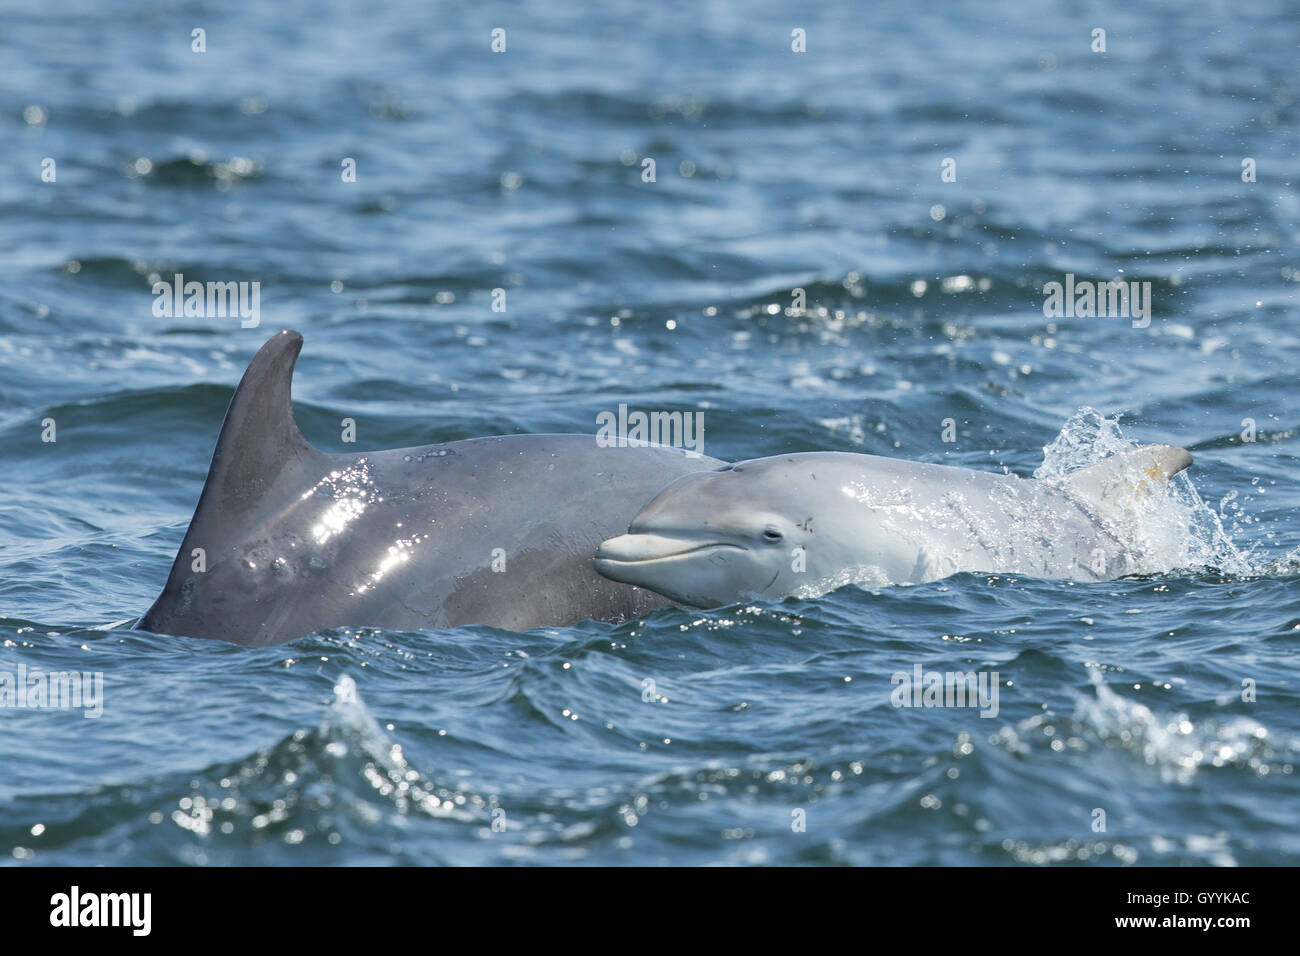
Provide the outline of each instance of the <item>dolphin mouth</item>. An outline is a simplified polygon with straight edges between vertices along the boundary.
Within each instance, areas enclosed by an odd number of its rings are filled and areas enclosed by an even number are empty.
[[[646,534],[625,534],[602,542],[595,555],[595,561],[606,566],[626,566],[655,563],[711,550],[721,549],[746,550],[741,546],[724,542],[709,542],[694,544],[678,539]]]

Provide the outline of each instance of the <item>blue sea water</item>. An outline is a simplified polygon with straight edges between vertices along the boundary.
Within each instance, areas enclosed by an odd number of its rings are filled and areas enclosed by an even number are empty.
[[[325,0],[236,5],[80,2],[0,6],[0,670],[102,672],[102,713],[0,707],[0,859],[17,864],[704,864],[1280,864],[1300,854],[1300,537],[1298,463],[1300,16],[1292,3],[850,3],[354,4]],[[1197,459],[1158,518],[1184,558],[1173,572],[1091,585],[967,574],[923,586],[874,590],[848,586],[822,597],[535,631],[338,629],[260,650],[130,630],[161,588],[198,496],[225,407],[250,355],[284,326],[306,336],[293,393],[302,430],[321,449],[341,451],[340,420],[355,418],[361,447],[394,447],[493,434],[594,430],[597,412],[629,406],[705,412],[707,453],[732,460],[798,450],[853,451],[1027,474],[1064,472],[1133,443],[1180,443]],[[1120,318],[1044,317],[1042,286],[1069,275],[1151,283],[1150,326]],[[179,273],[193,280],[260,282],[260,319],[156,317],[151,284]],[[892,674],[914,669],[999,673],[999,712],[891,706]]]

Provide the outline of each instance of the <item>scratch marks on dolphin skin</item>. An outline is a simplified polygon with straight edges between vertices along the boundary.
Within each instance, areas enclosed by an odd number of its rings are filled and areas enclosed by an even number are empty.
[[[403,461],[410,463],[422,463],[428,460],[445,458],[455,456],[455,452],[445,448],[439,448],[430,450],[418,455],[407,455],[403,456]]]
[[[194,594],[197,584],[193,576],[189,576],[185,580],[181,587],[179,603],[177,611],[178,615],[184,615],[190,610],[193,604]]]

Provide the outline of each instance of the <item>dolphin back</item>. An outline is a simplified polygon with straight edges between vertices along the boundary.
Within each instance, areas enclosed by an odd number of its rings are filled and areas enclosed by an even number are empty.
[[[303,340],[295,331],[277,333],[255,354],[231,401],[194,515],[162,592],[136,627],[158,633],[220,639],[250,646],[278,643],[333,626],[371,626],[398,629],[484,625],[516,630],[636,616],[669,602],[660,595],[600,577],[591,561],[600,541],[626,528],[639,507],[673,479],[724,463],[671,446],[607,447],[594,435],[511,435],[469,439],[419,447],[327,454],[312,447],[297,429],[290,401],[291,378]]]

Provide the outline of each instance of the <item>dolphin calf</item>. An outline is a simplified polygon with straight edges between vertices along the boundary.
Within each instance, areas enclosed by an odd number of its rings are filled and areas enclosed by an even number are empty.
[[[225,640],[251,646],[280,643],[326,627],[351,625],[406,629],[481,624],[517,630],[635,616],[667,603],[663,596],[596,575],[590,559],[600,541],[625,527],[640,505],[675,478],[722,464],[716,459],[663,446],[603,447],[594,435],[521,435],[481,438],[397,450],[326,454],[309,445],[296,426],[290,400],[291,378],[303,337],[284,330],[271,338],[253,358],[230,403],[201,496],[162,593],[136,626],[152,632]]]
[[[1191,465],[1191,455],[1180,447],[1145,446],[1106,459],[1056,482],[867,455],[829,452],[785,455],[740,462],[678,479],[655,496],[633,519],[626,534],[603,541],[594,559],[598,572],[611,580],[643,586],[684,604],[708,608],[744,600],[816,595],[850,582],[871,586],[932,581],[959,572],[989,572],[1092,581],[1170,569],[1168,549],[1146,547],[1132,524],[1172,475]]]

